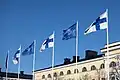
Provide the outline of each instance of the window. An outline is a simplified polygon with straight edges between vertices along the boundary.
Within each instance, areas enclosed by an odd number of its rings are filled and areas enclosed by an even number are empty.
[[[68,69],[67,74],[71,74],[71,71],[69,70]]]
[[[114,75],[111,79],[111,80],[115,80],[115,79]]]
[[[45,79],[45,75],[44,76],[43,74],[42,79]]]
[[[93,66],[91,66],[91,70],[96,70],[96,68],[93,64]]]
[[[78,73],[79,72],[77,68],[76,70],[75,68],[74,73]]]
[[[51,76],[52,75],[48,74],[48,78],[51,78]]]
[[[101,78],[101,80],[105,80],[105,78]]]
[[[55,77],[57,77],[57,73],[55,71],[54,76]]]
[[[82,73],[83,72],[87,71],[86,67],[83,67],[82,69]]]
[[[106,68],[105,67],[103,62],[100,66],[100,69]]]
[[[110,67],[115,67],[116,65],[116,64],[113,60],[110,64]]]
[[[64,74],[62,70],[60,73],[60,76],[63,76]]]

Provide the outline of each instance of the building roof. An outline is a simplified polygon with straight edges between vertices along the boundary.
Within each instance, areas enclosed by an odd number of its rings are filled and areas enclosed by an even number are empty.
[[[19,77],[19,78],[24,79],[32,79],[32,75],[26,74],[21,73],[23,74],[21,74],[20,72]],[[18,78],[18,73],[9,73],[8,71],[7,76],[9,78]],[[6,77],[6,72],[0,72],[0,77]]]
[[[100,54],[94,57],[88,58],[79,59],[78,62],[80,62],[93,59],[102,57],[106,54]],[[35,72],[48,69],[53,68],[51,67],[53,66],[41,69],[35,70]],[[61,63],[63,64],[55,65],[54,67],[64,66],[65,65],[69,65],[67,64]],[[71,64],[76,63],[72,61],[68,64]]]

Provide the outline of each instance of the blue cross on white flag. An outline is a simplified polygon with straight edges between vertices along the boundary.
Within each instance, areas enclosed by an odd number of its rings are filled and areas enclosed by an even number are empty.
[[[90,33],[93,32],[98,31],[96,30],[107,29],[108,27],[108,20],[107,22],[108,18],[108,13],[106,9],[106,12],[105,12],[98,17],[85,31],[84,33],[85,35]]]
[[[16,64],[18,64],[21,52],[21,45],[20,47],[16,52],[14,55],[13,59],[13,63]]]
[[[54,32],[53,34],[49,36],[50,37],[46,39],[42,44],[41,49],[40,47],[40,52],[41,52],[47,48],[53,47],[54,45]]]

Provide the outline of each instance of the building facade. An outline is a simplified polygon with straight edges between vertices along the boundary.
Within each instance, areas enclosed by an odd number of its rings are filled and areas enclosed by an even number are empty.
[[[32,80],[32,75],[26,74],[25,75],[23,71],[21,71],[19,75],[19,80]],[[18,80],[18,73],[12,73],[8,72],[7,75],[7,80]],[[0,68],[0,80],[6,80],[6,72],[2,72]]]
[[[101,49],[102,54],[100,54],[98,55],[96,51],[87,50],[86,53],[86,55],[84,59],[79,59],[79,55],[77,58],[77,66],[75,62],[76,62],[76,58],[74,55],[72,61],[69,59],[68,58],[64,59],[64,63],[59,65],[54,66],[53,70],[51,67],[50,67],[42,69],[36,70],[35,73],[35,80],[52,80],[52,77],[55,80],[106,80],[106,68],[105,70],[107,50],[106,46],[107,48],[106,44],[105,47]],[[116,42],[109,44],[109,66],[108,64],[109,68],[109,75],[110,80],[120,80],[119,71],[119,61],[120,57],[119,59],[120,51],[120,42]]]

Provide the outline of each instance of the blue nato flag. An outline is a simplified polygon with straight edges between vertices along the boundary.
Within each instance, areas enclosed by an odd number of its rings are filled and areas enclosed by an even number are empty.
[[[20,54],[23,56],[34,54],[34,42],[33,40],[32,44],[31,44]]]
[[[68,28],[64,30],[63,31],[63,35],[62,40],[67,40],[72,38],[76,38],[76,23],[74,24]]]

